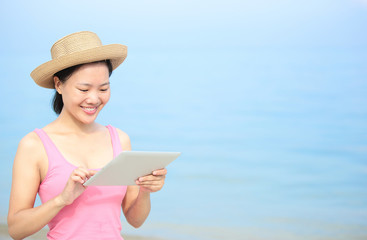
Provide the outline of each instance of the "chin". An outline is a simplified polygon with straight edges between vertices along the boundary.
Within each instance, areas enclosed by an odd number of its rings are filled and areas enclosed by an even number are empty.
[[[83,116],[79,116],[78,119],[81,123],[86,124],[86,125],[94,123],[97,118],[99,114],[99,111],[98,111],[92,115],[87,115],[83,112],[81,115]]]

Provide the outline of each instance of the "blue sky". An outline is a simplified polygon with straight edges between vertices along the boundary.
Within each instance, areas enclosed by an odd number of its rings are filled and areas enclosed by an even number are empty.
[[[251,1],[232,0],[226,1],[195,1],[191,0],[185,1],[89,1],[1,1],[0,15],[2,38],[2,52],[32,54],[39,51],[44,52],[55,40],[69,33],[81,30],[88,30],[95,31],[102,35],[106,42],[119,42],[134,46],[153,48],[206,47],[218,47],[275,46],[348,46],[365,47],[367,40],[365,25],[367,21],[367,6],[366,1],[358,0],[325,0],[295,1],[287,0],[273,1],[269,0]]]

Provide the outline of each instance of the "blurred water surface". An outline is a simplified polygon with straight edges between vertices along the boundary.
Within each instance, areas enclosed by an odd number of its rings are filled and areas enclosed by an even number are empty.
[[[307,48],[287,47],[238,47],[218,48],[210,47],[204,48],[167,49],[163,51],[131,49],[127,62],[111,76],[112,98],[97,120],[103,124],[111,124],[127,132],[131,136],[133,150],[170,151],[181,151],[183,155],[168,167],[169,172],[164,190],[152,195],[153,209],[147,222],[141,229],[135,230],[123,223],[123,232],[142,235],[167,237],[172,239],[367,239],[367,82],[366,49],[350,47],[311,47]],[[2,92],[0,153],[2,164],[1,172],[0,215],[6,218],[11,181],[11,167],[19,140],[30,131],[44,126],[55,118],[50,106],[52,90],[38,89],[28,75],[35,66],[35,56],[29,57],[6,56],[0,58],[7,83]],[[17,68],[11,63],[17,59],[22,59],[23,68]]]

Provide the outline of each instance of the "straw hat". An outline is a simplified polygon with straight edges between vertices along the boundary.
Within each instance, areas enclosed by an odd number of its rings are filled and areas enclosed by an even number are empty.
[[[127,47],[123,45],[119,44],[102,45],[101,41],[95,33],[87,31],[82,31],[65,36],[59,40],[52,46],[51,51],[52,60],[45,63],[39,66],[31,72],[31,76],[38,85],[45,88],[54,88],[53,75],[58,72],[69,67],[85,63],[87,63],[109,59],[111,62],[113,70],[117,68],[125,59],[127,55]]]

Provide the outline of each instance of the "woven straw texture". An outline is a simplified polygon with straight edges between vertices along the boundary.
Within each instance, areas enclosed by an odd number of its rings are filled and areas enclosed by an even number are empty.
[[[95,33],[86,31],[71,34],[60,39],[51,47],[51,54],[52,60],[45,63],[39,66],[31,72],[31,76],[33,79],[39,86],[47,88],[54,88],[53,75],[58,72],[69,67],[81,64],[110,59],[114,71],[125,59],[127,55],[127,47],[123,45],[119,44],[102,45],[101,41]]]

